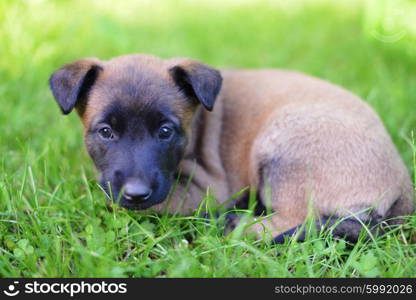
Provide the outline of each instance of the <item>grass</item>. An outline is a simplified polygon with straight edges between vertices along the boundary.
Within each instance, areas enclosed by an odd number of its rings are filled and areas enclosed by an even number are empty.
[[[81,125],[76,115],[62,117],[47,87],[47,80],[51,72],[63,64],[80,57],[95,56],[105,59],[126,53],[145,52],[164,57],[189,56],[219,67],[261,68],[268,67],[295,69],[335,82],[358,94],[379,113],[411,173],[414,175],[416,146],[411,132],[416,128],[415,99],[416,51],[415,4],[411,1],[230,1],[226,4],[220,1],[28,1],[0,1],[0,277],[51,277],[117,276],[164,277],[416,277],[416,246],[412,240],[416,226],[416,215],[409,217],[408,222],[385,235],[352,245],[326,234],[312,235],[303,244],[288,240],[284,245],[273,246],[262,240],[258,241],[238,230],[224,237],[221,222],[214,219],[206,221],[196,216],[159,216],[127,211],[114,205],[109,205],[95,180],[95,171],[83,148]]]

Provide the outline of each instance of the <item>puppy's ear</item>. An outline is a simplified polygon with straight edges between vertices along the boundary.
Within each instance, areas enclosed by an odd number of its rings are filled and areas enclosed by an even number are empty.
[[[90,89],[93,85],[102,67],[102,62],[95,58],[84,58],[63,66],[52,74],[49,80],[50,89],[52,90],[53,95],[60,107],[63,114],[69,114],[75,106],[81,104],[80,102],[86,97]]]
[[[169,71],[174,81],[185,94],[187,96],[201,103],[207,110],[211,111],[213,108],[215,100],[220,90],[222,82],[222,77],[219,71],[213,68],[196,61],[188,60],[176,65],[169,69]]]

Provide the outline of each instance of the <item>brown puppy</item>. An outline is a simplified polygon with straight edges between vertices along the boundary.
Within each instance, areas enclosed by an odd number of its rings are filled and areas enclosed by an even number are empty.
[[[370,107],[354,95],[330,83],[295,72],[275,70],[217,70],[193,60],[182,58],[164,60],[148,55],[132,55],[115,58],[105,62],[94,58],[82,59],[64,66],[50,77],[51,89],[63,112],[67,114],[75,107],[83,122],[86,147],[101,175],[101,186],[124,206],[133,209],[150,209],[177,211],[187,214],[198,208],[208,188],[221,203],[243,188],[249,187],[258,191],[260,203],[274,212],[272,217],[253,226],[259,232],[267,229],[276,236],[303,223],[310,211],[321,220],[342,218],[334,234],[346,235],[353,240],[359,235],[362,223],[373,224],[395,217],[410,214],[413,210],[413,188],[408,172],[380,120]],[[173,189],[179,173],[179,184]]]

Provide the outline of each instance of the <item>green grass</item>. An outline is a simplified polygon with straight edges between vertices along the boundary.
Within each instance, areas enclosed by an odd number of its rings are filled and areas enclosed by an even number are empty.
[[[283,245],[273,246],[262,240],[257,241],[238,230],[224,237],[221,222],[193,217],[148,215],[108,205],[95,180],[95,171],[83,147],[81,125],[76,116],[62,117],[48,89],[47,80],[51,72],[66,62],[85,56],[95,56],[105,59],[126,53],[143,52],[165,57],[189,56],[219,67],[259,68],[268,67],[295,69],[335,82],[358,94],[375,108],[380,115],[410,171],[414,175],[416,147],[411,134],[416,127],[415,98],[416,53],[415,4],[411,1],[233,1],[227,4],[217,1],[33,1],[7,0],[0,3],[0,276],[51,277],[105,276],[174,277],[347,277],[378,276],[387,277],[416,276],[416,248],[415,241],[416,215],[411,216],[406,224],[383,236],[351,245],[324,234],[312,236],[304,243],[289,241]]]

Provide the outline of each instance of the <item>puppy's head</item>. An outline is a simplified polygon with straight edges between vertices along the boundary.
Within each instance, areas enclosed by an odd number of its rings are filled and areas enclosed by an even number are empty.
[[[66,65],[53,73],[50,79],[50,88],[63,113],[68,115],[75,107],[84,125],[85,145],[100,174],[100,185],[115,199],[119,199],[122,206],[133,209],[144,209],[161,202],[166,198],[175,179],[179,163],[184,153],[187,142],[187,134],[194,111],[201,103],[207,110],[212,110],[217,95],[221,86],[222,78],[218,71],[201,63],[187,59],[178,59],[162,60],[152,56],[142,55],[134,55],[120,57],[104,62],[94,58],[82,59]]]

